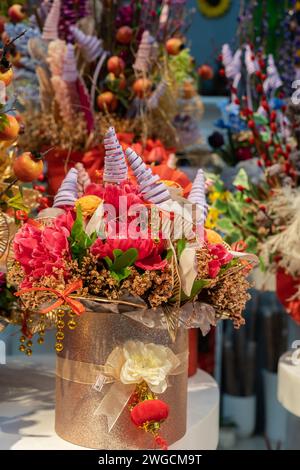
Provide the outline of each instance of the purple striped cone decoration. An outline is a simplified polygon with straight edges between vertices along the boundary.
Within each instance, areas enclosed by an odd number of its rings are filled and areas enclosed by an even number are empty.
[[[208,206],[206,201],[205,188],[205,177],[204,173],[202,169],[199,169],[197,173],[196,177],[193,183],[192,188],[188,197],[188,200],[196,205],[201,211],[201,221],[204,225],[207,215],[208,211]]]
[[[143,34],[141,40],[133,67],[135,71],[140,72],[147,73],[149,69],[151,62],[153,58],[155,46],[155,42],[154,38],[150,35],[149,31],[145,30]]]
[[[61,0],[54,0],[54,1],[45,21],[42,34],[42,38],[47,41],[58,39],[58,27],[60,19]]]
[[[87,35],[85,33],[75,26],[71,26],[70,29],[76,42],[80,48],[87,62],[91,62],[95,61],[99,57],[100,57],[103,51],[102,45],[102,41],[95,36]]]
[[[75,83],[78,78],[77,62],[76,62],[74,46],[70,43],[68,43],[67,46],[64,58],[64,61],[62,71],[62,78],[65,82],[74,83]]]
[[[78,199],[78,194],[77,183],[78,173],[77,169],[73,168],[69,170],[69,171],[63,181],[54,199],[53,207],[58,208],[56,207],[69,206],[74,206],[75,201]]]
[[[165,202],[170,199],[170,195],[168,190],[164,184],[160,180],[159,176],[153,174],[151,168],[147,167],[140,156],[135,153],[131,148],[126,148],[126,155],[130,166],[137,180],[139,187],[140,191],[145,199],[155,204],[159,204]]]
[[[126,162],[124,153],[116,135],[114,127],[110,127],[107,132],[104,138],[104,146],[105,150],[104,165],[103,181],[106,183],[110,183],[119,184],[127,180],[128,176],[128,168]]]

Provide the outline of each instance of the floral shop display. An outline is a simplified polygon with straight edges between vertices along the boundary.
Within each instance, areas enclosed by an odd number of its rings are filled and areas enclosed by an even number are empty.
[[[36,11],[41,29],[39,34],[28,36],[27,52],[31,58],[30,67],[34,67],[38,82],[39,106],[26,106],[23,116],[27,131],[19,144],[38,152],[51,148],[47,156],[49,187],[50,194],[55,194],[67,170],[80,160],[92,176],[95,165],[98,169],[103,167],[104,151],[101,140],[108,125],[114,124],[119,138],[141,146],[146,157],[149,149],[151,154],[149,163],[166,162],[166,155],[176,150],[200,143],[199,122],[203,113],[203,106],[197,91],[199,78],[203,73],[198,75],[184,35],[190,23],[190,13],[184,0],[164,2],[158,0],[153,2],[143,1],[91,2],[84,0],[75,3],[64,0],[55,0],[42,6]],[[17,27],[6,26],[7,32]]]
[[[272,153],[275,149],[275,144],[282,143],[287,135],[286,101],[284,100],[283,83],[274,58],[272,54],[267,54],[261,50],[257,52],[251,44],[247,43],[241,45],[234,53],[228,44],[223,45],[220,58],[222,65],[220,73],[227,78],[230,97],[220,103],[221,118],[215,124],[219,130],[212,133],[208,140],[210,145],[223,159],[228,166],[242,165],[246,167],[252,163],[260,165],[255,159],[261,158],[266,160],[265,154]],[[265,145],[268,140],[267,150]]]
[[[166,448],[184,435],[186,426],[187,364],[187,328],[198,327],[205,333],[221,319],[230,319],[236,329],[244,324],[242,313],[249,294],[247,277],[256,260],[239,251],[233,251],[216,232],[203,228],[207,211],[204,173],[199,170],[188,197],[184,197],[180,188],[167,185],[145,165],[142,158],[130,147],[123,151],[114,128],[110,127],[104,137],[105,156],[102,181],[92,184],[83,167],[69,171],[55,196],[53,207],[41,211],[37,218],[25,220],[14,238],[8,262],[8,281],[17,291],[15,295],[19,300],[20,350],[30,357],[34,342],[43,343],[47,328],[56,327],[57,376],[56,385],[56,432],[63,438],[76,444],[93,448],[126,449]]]

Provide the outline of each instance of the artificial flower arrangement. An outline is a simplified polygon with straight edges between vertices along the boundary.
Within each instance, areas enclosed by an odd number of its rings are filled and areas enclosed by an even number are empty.
[[[67,152],[63,159],[72,162],[79,159],[76,150],[81,152],[99,147],[107,122],[113,123],[118,132],[131,131],[134,135],[134,140],[144,146],[148,137],[157,143],[157,154],[161,147],[179,147],[178,136],[182,135],[190,144],[199,141],[199,127],[194,124],[202,116],[203,108],[197,93],[197,75],[188,48],[184,48],[183,31],[190,20],[185,0],[164,3],[159,0],[151,3],[142,0],[137,2],[89,2],[85,0],[76,3],[63,0],[56,0],[48,4],[48,12],[45,17],[46,4],[38,10],[42,29],[40,37],[29,38],[28,49],[36,64],[36,74],[39,82],[40,110],[28,110],[25,123],[38,151],[45,146],[55,146]],[[184,113],[183,102],[193,109],[193,113],[188,109]],[[23,144],[28,145],[26,136]]]
[[[228,165],[233,166],[251,159],[263,160],[263,162],[258,161],[258,165],[265,165],[271,156],[276,153],[290,151],[286,148],[287,132],[287,118],[286,113],[287,109],[282,87],[283,83],[278,72],[274,58],[271,54],[266,56],[261,52],[255,52],[251,44],[243,45],[233,53],[229,45],[225,44],[222,49],[221,59],[223,64],[220,73],[226,77],[230,88],[230,99],[221,103],[221,118],[216,122],[216,126],[226,132],[226,136],[219,132],[214,132],[209,139],[209,143],[220,155]]]
[[[183,197],[181,189],[165,185],[131,148],[127,148],[125,156],[114,129],[110,128],[104,138],[105,157],[102,183],[91,183],[83,168],[70,170],[55,197],[53,207],[40,212],[37,219],[25,222],[14,238],[9,271],[9,282],[14,285],[21,303],[20,320],[22,331],[20,350],[28,355],[32,354],[33,334],[37,331],[38,343],[43,343],[45,331],[51,324],[56,326],[56,350],[58,354],[57,433],[73,442],[88,446],[111,445],[130,447],[127,438],[128,407],[133,424],[154,436],[155,445],[166,449],[166,441],[159,434],[160,425],[170,415],[164,429],[169,441],[174,441],[174,429],[183,431],[176,417],[185,423],[185,397],[175,402],[180,389],[185,391],[186,363],[185,328],[200,327],[205,334],[219,319],[231,319],[236,329],[245,323],[242,314],[248,295],[249,284],[246,278],[253,266],[253,259],[244,253],[232,251],[217,233],[203,228],[206,211],[204,175],[200,169],[187,199]],[[91,394],[91,387],[104,395],[99,399],[78,402],[77,392],[85,384],[85,393]],[[177,408],[177,415],[160,396],[165,397]],[[133,435],[141,445],[152,446],[149,441],[141,443],[139,434]],[[103,415],[107,418],[107,422],[92,419]],[[78,426],[74,424],[72,409],[76,415]],[[174,383],[170,396],[168,383]],[[91,419],[86,420],[86,412],[91,413]],[[68,398],[68,406],[64,406],[64,397]],[[107,424],[111,436],[108,444]],[[107,393],[105,387],[112,384]],[[116,399],[119,405],[112,406]]]
[[[0,52],[0,303],[1,321],[0,330],[4,329],[14,318],[16,307],[16,300],[13,294],[13,289],[9,288],[6,282],[6,261],[10,237],[12,236],[22,221],[27,219],[29,212],[37,208],[42,198],[39,184],[34,184],[43,173],[43,162],[36,159],[29,152],[25,152],[17,157],[16,147],[20,130],[20,126],[13,109],[14,103],[7,98],[8,90],[12,83],[14,77],[10,60],[10,51],[18,37],[17,37],[7,43]],[[23,187],[21,183],[28,183],[33,182],[33,187]]]
[[[278,139],[278,154],[269,152],[267,160],[259,160],[261,170],[258,179],[253,182],[244,169],[240,169],[233,182],[233,189],[228,188],[221,179],[215,178],[208,190],[208,199],[210,203],[210,207],[207,219],[207,226],[215,229],[223,235],[226,242],[232,244],[237,244],[246,251],[259,256],[261,270],[267,274],[276,273],[276,293],[288,312],[296,322],[300,323],[299,306],[299,258],[298,254],[299,242],[298,235],[299,213],[298,209],[299,193],[298,179],[299,169],[299,151],[295,139],[291,138],[287,147],[288,151],[283,151]]]

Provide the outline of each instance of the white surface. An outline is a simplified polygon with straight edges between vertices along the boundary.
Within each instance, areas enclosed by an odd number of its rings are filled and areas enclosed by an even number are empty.
[[[280,359],[278,369],[278,399],[281,404],[290,412],[300,418],[300,372],[299,353],[297,359],[298,365],[293,364],[292,359],[292,355],[295,354],[295,351],[285,353]]]
[[[25,357],[8,357],[6,365],[0,365],[0,449],[23,450],[44,450],[49,449],[66,450],[84,449],[59,438],[54,432],[54,387],[55,383],[54,372],[54,366],[55,356],[44,355],[29,358]],[[198,374],[189,380],[188,407],[188,427],[186,435],[179,441],[170,447],[172,449],[195,450],[216,449],[218,443],[219,421],[219,391],[216,383],[212,377],[199,369]]]

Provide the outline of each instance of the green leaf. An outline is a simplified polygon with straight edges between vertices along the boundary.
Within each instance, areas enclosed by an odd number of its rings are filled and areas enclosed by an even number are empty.
[[[238,203],[234,202],[230,202],[229,204],[228,202],[228,210],[231,220],[237,224],[241,224],[242,222],[241,212],[241,208],[239,207]]]
[[[226,211],[227,213],[228,206],[227,202],[223,201],[219,199],[215,201],[214,206],[215,208],[221,212],[225,213]]]
[[[8,206],[16,210],[22,210],[28,213],[29,212],[29,208],[25,205],[23,201],[22,195],[19,191],[16,195],[8,199],[6,202]]]
[[[224,232],[224,233],[228,233],[234,231],[235,228],[233,224],[230,219],[226,217],[223,218],[218,220],[218,228]]]
[[[115,260],[114,261],[110,269],[116,272],[119,272],[128,267],[134,264],[138,257],[138,253],[137,249],[133,248],[131,248],[126,251],[122,253],[122,250],[114,250],[113,252]]]
[[[124,268],[118,272],[112,271],[111,272],[112,277],[116,279],[119,283],[120,282],[128,277],[131,273],[131,272],[128,268]]]
[[[253,116],[255,123],[259,125],[267,125],[269,121],[268,120],[266,117],[261,114],[257,113],[254,113]]]
[[[267,269],[264,261],[262,257],[260,255],[259,258],[259,265],[260,269],[262,272],[266,272]]]
[[[224,192],[224,183],[220,180],[216,180],[214,184],[214,190],[217,192]]]
[[[233,230],[235,231],[230,232],[226,238],[227,243],[231,244],[241,240],[243,237],[241,230],[237,229]]]
[[[107,264],[109,268],[111,267],[113,263],[111,259],[107,256],[105,257],[104,258],[104,259]]]
[[[186,241],[185,239],[181,239],[177,241],[177,247],[176,245],[177,251],[177,255],[178,259],[179,259],[186,246]]]
[[[90,236],[86,234],[84,227],[82,212],[80,205],[76,209],[76,219],[72,227],[71,233],[69,239],[72,256],[73,258],[81,260],[86,254],[88,248],[93,244],[97,237],[96,231]]]
[[[168,249],[167,252],[165,259],[169,261],[172,259],[173,255],[173,251],[172,249]]]
[[[247,252],[253,252],[255,253],[257,249],[257,245],[258,241],[256,237],[251,235],[247,238],[246,238],[245,242],[247,245]]]
[[[241,186],[249,191],[250,187],[248,176],[246,172],[243,168],[241,168],[238,173],[233,182],[234,187]]]
[[[190,296],[187,296],[182,290],[181,295],[181,301],[187,301],[187,300],[195,298],[206,285],[208,285],[210,281],[209,280],[201,279],[199,280],[195,280],[192,288]]]

